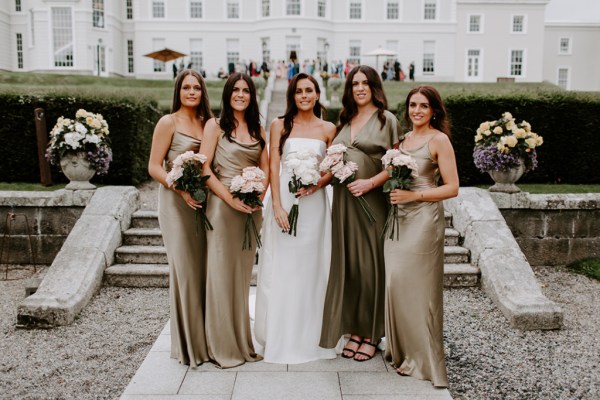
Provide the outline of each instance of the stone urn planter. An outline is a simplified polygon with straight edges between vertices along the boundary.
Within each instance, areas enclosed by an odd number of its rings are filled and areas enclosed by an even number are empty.
[[[90,162],[85,158],[85,152],[66,152],[60,160],[60,166],[64,174],[71,182],[65,186],[66,189],[75,190],[94,190],[96,187],[88,181],[93,177],[96,171],[90,166]]]
[[[525,169],[523,160],[520,160],[519,166],[503,171],[489,170],[488,172],[491,178],[494,180],[495,184],[488,189],[492,192],[517,193],[521,191],[515,184],[520,178],[523,174]]]

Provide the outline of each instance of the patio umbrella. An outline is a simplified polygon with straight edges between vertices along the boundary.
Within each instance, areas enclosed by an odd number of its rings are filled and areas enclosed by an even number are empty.
[[[160,50],[144,55],[144,56],[160,61],[166,62],[180,58],[185,56],[188,54],[181,53],[177,51],[167,48],[163,48],[165,49]]]
[[[397,55],[397,52],[380,47],[377,48],[362,55],[365,56],[375,56],[376,58],[376,70],[379,71],[379,57],[382,56],[387,56],[385,57],[393,56]]]

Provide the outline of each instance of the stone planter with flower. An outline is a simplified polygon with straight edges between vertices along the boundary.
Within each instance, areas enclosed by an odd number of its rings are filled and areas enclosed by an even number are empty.
[[[101,114],[95,114],[79,108],[74,119],[60,117],[50,133],[50,140],[46,153],[46,159],[53,165],[60,166],[62,171],[70,181],[66,189],[77,190],[96,189],[89,181],[94,174],[105,175],[108,171],[109,165],[112,160],[112,153],[108,136],[109,132],[108,125]]]
[[[475,146],[473,155],[475,165],[480,171],[489,173],[495,183],[489,190],[498,192],[515,193],[521,191],[514,183],[521,177],[523,173],[537,168],[537,157],[536,148],[543,144],[543,138],[537,134],[531,131],[531,125],[525,121],[517,123],[509,112],[505,112],[499,120],[482,122],[475,134]]]

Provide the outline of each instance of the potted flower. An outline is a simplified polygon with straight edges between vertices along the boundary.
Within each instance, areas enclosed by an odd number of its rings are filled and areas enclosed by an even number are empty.
[[[542,145],[544,138],[531,131],[531,125],[525,121],[517,123],[509,112],[505,112],[499,120],[482,122],[475,134],[475,146],[473,155],[475,166],[482,172],[488,172],[496,183],[488,190],[512,193],[521,191],[514,183],[521,177],[523,173],[537,168],[537,158],[536,147]]]
[[[46,159],[53,165],[59,165],[65,175],[71,182],[65,187],[69,189],[92,189],[96,187],[88,182],[94,174],[105,175],[108,171],[109,165],[112,160],[112,153],[108,137],[109,132],[108,125],[101,114],[96,114],[80,109],[76,112],[75,119],[71,119],[61,116],[50,133],[50,140],[46,153]]]

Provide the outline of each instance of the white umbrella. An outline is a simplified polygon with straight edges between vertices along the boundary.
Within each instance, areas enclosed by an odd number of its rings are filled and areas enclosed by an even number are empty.
[[[374,56],[376,57],[376,61],[377,71],[379,71],[379,57],[382,56],[387,56],[385,57],[393,56],[397,55],[397,52],[387,49],[380,47],[377,48],[362,55],[365,56]]]

